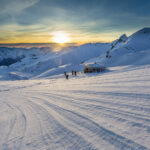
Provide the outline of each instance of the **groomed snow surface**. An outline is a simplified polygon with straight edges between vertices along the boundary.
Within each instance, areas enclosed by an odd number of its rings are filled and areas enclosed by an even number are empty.
[[[86,44],[81,46],[69,47],[60,51],[55,51],[50,48],[16,48],[1,47],[0,50],[0,150],[150,150],[150,28],[145,28],[128,37],[125,35],[111,43],[106,43]],[[87,64],[101,65],[107,68],[105,72],[99,74],[95,73],[89,74],[83,74],[83,67]],[[77,76],[71,76],[72,69],[78,71]],[[64,72],[69,73],[69,81],[64,78]]]
[[[144,65],[142,66],[114,67],[109,69],[112,71],[101,74],[97,74],[85,75],[81,73],[76,76],[78,77],[71,77],[68,81],[64,78],[52,79],[25,80],[15,81],[0,81],[0,150],[97,150],[145,150],[150,149],[150,70],[150,65]]]

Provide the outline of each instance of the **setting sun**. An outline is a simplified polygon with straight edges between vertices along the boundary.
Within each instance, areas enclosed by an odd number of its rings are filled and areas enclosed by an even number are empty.
[[[63,33],[56,33],[55,35],[54,33],[53,41],[57,43],[63,44],[66,43],[70,41],[70,39],[67,34]]]

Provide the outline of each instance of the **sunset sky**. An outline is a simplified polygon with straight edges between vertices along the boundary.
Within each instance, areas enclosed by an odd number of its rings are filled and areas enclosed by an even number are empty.
[[[59,34],[65,34],[69,38],[68,42],[73,43],[99,42],[106,42],[111,41],[117,38],[122,34],[125,33],[129,35],[138,30],[144,27],[150,27],[150,0],[91,0],[0,0],[0,43],[52,43],[56,41],[55,36]]]

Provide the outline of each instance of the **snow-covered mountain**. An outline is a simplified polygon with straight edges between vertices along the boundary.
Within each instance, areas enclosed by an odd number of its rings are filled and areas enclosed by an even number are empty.
[[[139,65],[150,64],[150,28],[145,28],[141,30],[128,37],[125,35],[122,36],[117,40],[111,43],[112,47],[106,53],[106,54],[99,56],[101,57],[95,58],[95,63],[96,62],[99,63],[104,64],[107,66],[113,66],[132,65]],[[90,62],[94,61],[93,59],[91,60],[87,61]]]
[[[0,48],[1,52],[1,62],[5,61],[8,59],[12,58],[15,60],[20,60],[8,66],[1,65],[0,68],[1,75],[1,79],[13,79],[15,73],[15,79],[20,78],[21,73],[23,75],[21,78],[28,78],[43,77],[55,75],[61,73],[65,71],[71,71],[71,70],[76,68],[77,69],[81,68],[83,63],[87,60],[91,58],[96,57],[106,52],[106,49],[108,49],[112,46],[109,44],[97,43],[99,44],[87,44],[77,47],[71,47],[66,50],[58,51],[54,51],[47,49],[49,48],[43,50],[43,48],[35,49],[36,48],[28,49],[22,49]]]
[[[150,28],[145,28],[141,30],[128,37],[124,33],[120,38],[116,40],[111,43],[106,43],[86,44],[76,47],[69,47],[60,51],[54,51],[50,48],[32,48],[28,49],[24,48],[10,48],[0,47],[0,80],[9,79],[18,79],[39,78],[43,78],[55,75],[62,74],[64,71],[69,72],[74,69],[79,70],[83,70],[84,63],[99,63],[104,65],[107,67],[112,66],[133,65],[137,65],[150,64]]]

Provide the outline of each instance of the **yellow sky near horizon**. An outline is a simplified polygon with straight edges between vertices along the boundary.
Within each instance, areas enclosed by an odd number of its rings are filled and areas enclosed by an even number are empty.
[[[36,36],[31,34],[31,35],[26,34],[22,34],[22,35],[10,37],[8,38],[1,38],[0,36],[0,43],[2,44],[19,43],[55,43],[55,40],[54,42],[53,37],[47,34],[42,35],[38,35]],[[87,43],[104,42],[110,42],[114,40],[115,40],[121,36],[121,34],[119,34],[115,36],[103,35],[100,34],[95,36],[93,35],[81,36],[73,35],[69,36],[70,40],[66,43],[79,43],[77,44]]]
[[[74,43],[81,44],[86,43],[105,42],[110,42],[117,39],[118,38],[123,34],[125,33],[121,31],[109,31],[106,33],[97,33],[85,32],[87,33],[80,31],[81,30],[76,31],[72,29],[60,30],[56,31],[58,30],[53,31],[49,29],[44,29],[44,26],[43,28],[38,26],[31,26],[25,27],[27,26],[13,25],[6,25],[4,26],[0,26],[0,44],[6,44],[25,43],[54,43],[57,41],[54,41],[54,33],[59,32],[61,32],[67,35],[69,39],[67,43]],[[130,31],[126,32],[127,35],[131,35],[133,32],[134,31]],[[39,27],[39,31],[38,29]]]

